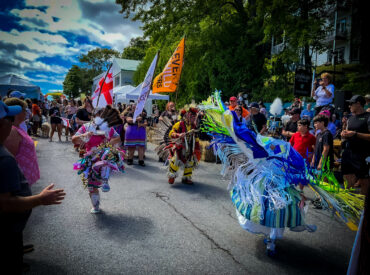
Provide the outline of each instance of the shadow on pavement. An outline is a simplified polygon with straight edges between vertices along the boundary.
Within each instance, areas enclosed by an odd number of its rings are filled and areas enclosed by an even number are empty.
[[[287,239],[282,239],[277,242],[276,251],[277,252],[273,259],[266,256],[265,247],[261,239],[257,244],[257,257],[261,260],[268,260],[270,264],[274,264],[282,268],[286,267],[289,270],[296,269],[295,274],[345,274],[348,266],[348,255],[345,254],[334,249],[322,249],[314,245],[310,246],[305,245],[300,242]]]
[[[151,219],[145,217],[135,216],[129,216],[122,214],[108,214],[104,213],[96,215],[96,226],[97,230],[100,230],[106,234],[108,238],[124,243],[128,241],[137,239],[141,240],[152,233],[153,223]]]
[[[223,188],[218,187],[211,185],[196,182],[195,181],[193,185],[189,185],[183,184],[181,182],[181,177],[177,177],[175,184],[171,186],[174,190],[175,189],[191,194],[199,194],[206,198],[207,199],[211,199],[209,200],[220,198],[218,197],[223,197],[223,198],[227,197],[228,191]]]
[[[49,275],[52,273],[53,275],[60,274],[65,274],[68,272],[61,267],[62,266],[55,265],[51,265],[50,262],[44,261],[40,261],[32,259],[27,259],[27,257],[25,257],[25,262],[29,264],[30,265],[30,269],[27,273],[26,271],[25,274],[45,274]]]

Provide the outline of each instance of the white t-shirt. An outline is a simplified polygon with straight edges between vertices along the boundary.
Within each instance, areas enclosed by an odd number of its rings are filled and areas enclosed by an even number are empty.
[[[328,98],[325,91],[324,91],[322,86],[319,86],[316,90],[315,92],[316,106],[323,106],[332,103],[334,96],[334,86],[333,84],[329,84],[326,88],[329,92],[330,90],[331,96],[329,97]]]

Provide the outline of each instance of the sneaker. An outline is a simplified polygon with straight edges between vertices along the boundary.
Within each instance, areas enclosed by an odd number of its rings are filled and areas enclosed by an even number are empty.
[[[90,211],[91,214],[97,214],[101,213],[101,210],[99,208],[95,208],[93,207]]]
[[[138,164],[143,167],[145,167],[145,165],[144,160],[139,160]]]
[[[171,184],[173,184],[175,182],[175,178],[172,178],[172,177],[168,179],[168,183]]]
[[[133,165],[133,159],[127,159],[127,165]]]
[[[104,183],[102,186],[102,192],[109,192],[110,191],[110,187],[108,183]]]
[[[182,179],[182,183],[188,185],[193,185],[193,182],[189,179]]]

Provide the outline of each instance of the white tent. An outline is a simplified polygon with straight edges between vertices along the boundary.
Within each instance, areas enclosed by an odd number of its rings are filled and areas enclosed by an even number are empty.
[[[113,89],[113,95],[115,104],[117,104],[119,102],[126,104],[130,102],[129,101],[126,97],[126,94],[131,91],[135,89],[135,87],[130,85],[124,85],[126,86],[121,86]]]
[[[128,104],[131,101],[137,101],[139,97],[141,91],[141,87],[142,83],[135,88],[133,86],[133,89],[127,92],[123,92],[123,90],[120,94],[117,90],[117,93],[113,96],[115,96],[115,102],[117,103],[119,102]],[[148,116],[152,115],[152,101],[155,100],[169,100],[169,96],[167,95],[152,94],[152,91],[151,91],[147,100],[144,107],[147,112]],[[125,87],[124,85],[122,88]],[[115,93],[114,90],[113,93]]]

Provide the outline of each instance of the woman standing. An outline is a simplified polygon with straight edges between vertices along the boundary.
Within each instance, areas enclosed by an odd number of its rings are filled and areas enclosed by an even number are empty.
[[[4,144],[8,151],[13,154],[17,162],[20,169],[24,175],[30,185],[36,182],[40,178],[40,174],[38,164],[34,143],[25,130],[21,129],[20,124],[25,120],[27,112],[27,106],[26,102],[20,99],[16,98],[10,98],[5,100],[5,104],[9,106],[13,106],[18,105],[22,107],[22,112],[15,116],[13,125],[10,134],[6,140]]]
[[[50,108],[49,112],[51,127],[50,142],[52,142],[52,139],[55,131],[57,130],[58,132],[59,142],[61,142],[62,128],[62,122],[60,108],[57,103],[57,101],[53,101],[52,103],[52,107]]]
[[[134,112],[130,112],[127,116],[126,120],[128,125],[125,134],[125,145],[128,149],[128,155],[127,164],[132,166],[133,162],[134,153],[136,148],[138,149],[139,160],[138,164],[141,166],[145,166],[144,159],[145,150],[146,144],[146,126],[148,125],[146,116],[148,115],[145,110],[136,118],[136,120],[134,124],[133,119]]]
[[[324,73],[322,74],[321,75],[321,80],[319,83],[315,83],[314,87],[312,91],[311,95],[316,101],[316,108],[315,106],[316,115],[320,113],[321,109],[325,108],[323,107],[328,107],[330,110],[330,105],[332,102],[334,98],[334,86],[335,85],[331,84],[332,80],[332,76],[328,73]]]

